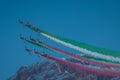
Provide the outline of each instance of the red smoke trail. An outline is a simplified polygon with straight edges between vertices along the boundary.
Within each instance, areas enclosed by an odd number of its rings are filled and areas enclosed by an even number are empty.
[[[75,64],[71,62],[65,61],[51,56],[49,56],[46,54],[42,54],[38,53],[40,54],[37,53],[36,55],[41,56],[48,59],[53,60],[60,63],[67,65],[76,69],[81,70],[88,72],[98,74],[96,75],[110,76],[120,76],[120,72],[109,71],[97,69],[92,68],[81,65]]]
[[[42,43],[42,45],[48,48],[61,53],[72,57],[77,59],[82,60],[89,63],[93,64],[97,65],[95,64],[100,65],[109,67],[113,67],[120,68],[120,65],[112,64],[101,62],[100,62],[93,60],[89,60],[80,56],[74,54],[66,51],[64,51],[60,49],[54,47],[46,44],[44,43]]]

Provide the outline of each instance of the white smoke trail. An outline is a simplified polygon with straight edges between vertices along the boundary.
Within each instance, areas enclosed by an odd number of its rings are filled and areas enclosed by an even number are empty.
[[[50,39],[65,46],[69,47],[73,49],[77,50],[86,54],[94,57],[97,58],[105,59],[113,62],[119,62],[120,64],[120,58],[111,56],[104,55],[99,53],[90,51],[86,49],[81,48],[77,46],[71,44],[60,40],[51,36],[48,35],[44,33],[40,33],[44,36],[45,36]]]

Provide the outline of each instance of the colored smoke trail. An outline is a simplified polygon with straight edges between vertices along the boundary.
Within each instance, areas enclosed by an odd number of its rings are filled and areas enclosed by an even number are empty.
[[[98,65],[103,66],[109,67],[113,67],[120,68],[120,65],[113,64],[109,64],[105,62],[99,62],[94,60],[90,60],[82,57],[80,56],[78,56],[72,53],[65,51],[62,50],[49,45],[42,42],[43,43],[38,43],[27,40],[27,42],[31,43],[44,48],[51,50],[58,53],[62,53],[63,54],[71,57],[77,59],[81,61],[81,60],[87,63]]]
[[[24,26],[26,26],[31,29],[39,33],[43,33],[41,34],[52,40],[54,40],[54,41],[59,43],[63,45],[79,51],[84,53],[85,54],[94,58],[106,59],[106,60],[114,62],[119,62],[120,64],[120,59],[119,55],[120,57],[120,52],[108,50],[108,49],[99,48],[83,43],[79,42],[64,38],[54,35],[51,34],[40,29],[36,28],[36,27],[29,24],[25,24],[24,22]]]
[[[106,55],[100,54],[99,53],[90,51],[86,49],[81,48],[77,46],[71,44],[63,41],[56,38],[43,33],[42,32],[43,35],[52,40],[54,40],[54,41],[63,45],[71,48],[77,50],[86,54],[93,57],[98,58],[104,59],[114,62],[119,62],[120,64],[120,58]]]
[[[50,60],[51,60],[61,63],[65,65],[67,65],[74,68],[78,70],[82,70],[87,72],[94,73],[98,75],[111,76],[120,76],[120,72],[114,71],[109,70],[111,71],[106,70],[108,71],[100,69],[94,69],[94,68],[81,65],[76,64],[71,62],[62,60],[51,56],[46,55],[48,54],[42,54],[40,53],[35,55],[40,56],[41,56]],[[35,54],[35,53],[34,52],[34,54]]]

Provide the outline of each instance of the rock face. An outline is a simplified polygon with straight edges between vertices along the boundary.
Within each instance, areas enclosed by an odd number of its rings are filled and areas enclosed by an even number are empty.
[[[94,74],[87,73],[83,71],[77,71],[77,70],[70,67],[69,66],[54,62],[37,62],[30,66],[23,66],[17,71],[15,75],[11,76],[8,80],[120,80],[120,78],[107,77],[99,75],[100,76],[98,76]]]

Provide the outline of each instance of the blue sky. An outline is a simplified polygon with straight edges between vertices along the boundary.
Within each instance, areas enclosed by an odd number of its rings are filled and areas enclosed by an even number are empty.
[[[51,0],[18,0],[20,1],[14,0],[0,0],[0,37],[1,35],[0,42],[0,71],[0,80],[5,80],[10,76],[14,74],[19,68],[20,66],[25,65],[29,65],[33,63],[42,60],[34,56],[29,56],[24,50],[24,46],[23,42],[19,39],[19,34],[22,34],[29,38],[29,35],[36,36],[36,34],[28,29],[21,27],[17,20],[20,18],[21,19],[25,21],[27,21],[33,24],[42,29],[54,34],[80,41],[100,47],[103,47],[108,48],[114,50],[120,50],[120,1],[118,0],[59,0],[55,1]],[[28,46],[33,48],[34,46],[28,44]]]

